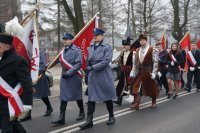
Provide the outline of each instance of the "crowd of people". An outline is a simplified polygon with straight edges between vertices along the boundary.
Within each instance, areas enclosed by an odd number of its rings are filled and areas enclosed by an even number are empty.
[[[199,75],[200,73],[200,52],[195,43],[192,43],[192,50],[184,54],[178,43],[172,43],[169,51],[162,49],[162,44],[158,41],[154,48],[148,44],[147,36],[145,34],[141,34],[137,40],[131,45],[131,39],[129,38],[122,41],[124,49],[118,58],[119,65],[122,71],[118,84],[115,86],[110,64],[112,61],[112,48],[104,38],[104,31],[98,28],[94,28],[93,33],[94,36],[93,41],[88,49],[88,54],[86,72],[86,82],[88,86],[87,92],[88,98],[87,118],[84,124],[80,125],[81,130],[93,127],[93,115],[95,111],[95,106],[96,102],[104,102],[108,111],[109,116],[107,121],[107,125],[115,124],[115,120],[113,108],[113,103],[120,105],[122,104],[123,97],[130,91],[130,95],[134,96],[134,101],[130,104],[130,109],[139,110],[142,95],[151,97],[152,103],[150,108],[154,108],[157,106],[156,99],[158,97],[160,88],[165,87],[167,98],[177,99],[181,86],[190,93],[193,75],[197,88],[197,93],[200,89]],[[50,87],[45,72],[47,67],[44,56],[44,52],[40,50],[39,74],[44,74],[34,86],[34,93],[27,62],[23,58],[16,54],[15,50],[12,45],[13,36],[7,34],[2,30],[0,36],[0,71],[1,85],[0,94],[0,126],[2,130],[2,133],[25,133],[25,130],[19,121],[31,120],[31,113],[33,97],[40,99],[46,104],[46,111],[43,116],[50,116],[53,111],[53,107],[52,107],[48,97],[51,95],[49,89]],[[76,120],[79,121],[85,119],[85,115],[82,92],[82,82],[84,75],[81,70],[82,62],[82,54],[80,49],[74,44],[72,42],[74,38],[70,33],[65,33],[63,37],[64,47],[61,52],[60,57],[53,63],[52,67],[58,63],[60,63],[62,67],[60,82],[60,114],[58,118],[50,123],[60,125],[65,124],[65,112],[69,101],[76,101],[77,104],[80,111]],[[23,102],[25,111],[27,112],[24,118],[20,119],[16,118],[10,120],[8,102],[9,96],[4,93],[4,90],[10,89],[7,85],[13,88],[20,82],[23,89],[23,93],[19,94]],[[186,87],[184,84],[181,85],[182,74],[184,70],[185,63],[186,61],[188,66],[187,81]],[[173,95],[172,87],[174,84],[175,94]],[[6,82],[3,85],[2,81]]]

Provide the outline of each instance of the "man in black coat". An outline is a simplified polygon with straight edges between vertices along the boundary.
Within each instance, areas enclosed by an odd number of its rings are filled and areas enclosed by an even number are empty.
[[[191,91],[191,85],[193,77],[194,74],[194,80],[196,83],[197,91],[199,91],[200,89],[200,76],[199,78],[200,70],[200,52],[197,48],[197,46],[194,42],[192,45],[192,50],[187,53],[190,55],[187,55],[187,60],[188,66],[189,70],[188,68],[187,81],[187,88],[185,90],[189,92]]]
[[[32,82],[30,74],[29,66],[24,58],[16,54],[15,50],[12,45],[13,37],[9,35],[0,33],[0,78],[2,79],[0,85],[7,84],[12,88],[15,88],[18,83],[20,83],[22,88],[23,88],[23,91],[20,96],[23,103],[23,107],[24,111],[25,112],[29,111],[32,107]],[[6,90],[9,89],[5,87],[4,89],[1,88],[0,93],[0,124],[2,131],[2,133],[26,133],[25,129],[23,127],[17,119],[17,117],[15,117],[11,119],[10,117],[8,103],[8,99],[9,97],[4,95],[2,91],[2,90]]]

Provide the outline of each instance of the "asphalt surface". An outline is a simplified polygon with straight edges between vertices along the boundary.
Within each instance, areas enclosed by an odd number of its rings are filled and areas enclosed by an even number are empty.
[[[102,133],[100,132],[109,133],[157,133],[200,133],[200,92],[196,92],[194,88],[191,93],[186,92],[182,90],[178,99],[174,100],[168,100],[164,94],[164,91],[161,91],[161,94],[157,100],[158,106],[153,109],[149,108],[151,99],[147,97],[142,97],[141,108],[139,111],[132,110],[128,108],[130,104],[124,100],[122,106],[115,105],[114,107],[116,122],[114,125],[107,126],[106,122],[108,118],[106,107],[104,103],[97,103],[94,116],[94,127],[90,129],[82,130],[84,131],[79,130],[78,126],[85,121],[76,121],[76,118],[79,112],[76,102],[69,102],[66,113],[66,124],[61,126],[56,126],[51,124],[51,121],[59,117],[59,97],[52,97],[50,100],[53,107],[54,111],[51,116],[47,117],[43,117],[46,108],[41,101],[34,101],[34,107],[32,113],[32,120],[30,121],[23,122],[23,124],[29,133],[48,133],[46,132],[57,133],[63,132],[68,133],[72,132],[89,133]],[[87,101],[87,97],[84,95],[84,101]],[[85,105],[85,112],[87,109],[87,105]]]

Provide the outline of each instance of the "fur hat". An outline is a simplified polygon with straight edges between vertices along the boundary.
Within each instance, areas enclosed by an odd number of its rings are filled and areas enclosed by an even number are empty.
[[[143,39],[147,41],[147,37],[146,34],[140,34],[139,37],[139,42],[142,38]]]

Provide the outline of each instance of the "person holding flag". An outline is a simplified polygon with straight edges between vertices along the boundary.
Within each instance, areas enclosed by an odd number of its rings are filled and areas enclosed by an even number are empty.
[[[194,75],[194,80],[196,84],[197,90],[198,93],[200,90],[200,76],[199,78],[200,70],[200,51],[198,49],[196,44],[194,43],[192,43],[192,50],[190,51],[188,51],[187,56],[188,69],[187,78],[187,86],[186,84],[187,88],[185,90],[189,92],[191,92],[191,85],[193,77]]]
[[[181,69],[180,64],[181,66],[182,58],[182,54],[180,52],[178,43],[172,43],[171,48],[168,55],[166,60],[167,62],[168,68],[168,72],[166,76],[168,80],[169,93],[167,99],[170,99],[172,96],[172,81],[174,81],[175,89],[175,96],[174,94],[173,99],[176,99],[178,97],[179,87],[180,89],[179,83],[181,79],[181,72],[180,74]]]
[[[81,72],[80,71],[82,64],[82,54],[80,48],[79,48],[75,45],[72,42],[74,38],[73,35],[69,34],[70,33],[65,33],[62,39],[63,39],[64,44],[64,48],[61,52],[59,59],[53,64],[53,66],[60,62],[62,66],[62,72],[60,82],[60,101],[61,99],[60,106],[60,114],[59,118],[54,121],[50,122],[53,124],[58,124],[60,125],[65,124],[65,113],[68,101],[76,101],[78,106],[80,110],[79,115],[76,120],[81,120],[85,118],[82,96],[82,80],[83,76]]]
[[[26,133],[26,131],[23,126],[22,126],[18,120],[18,116],[23,112],[27,112],[32,109],[32,104],[33,100],[32,95],[32,81],[31,76],[29,71],[29,67],[25,59],[16,53],[16,52],[12,44],[13,42],[13,36],[7,34],[1,33],[0,34],[0,126],[2,130],[2,133]]]
[[[117,98],[114,84],[114,80],[111,69],[109,64],[112,60],[112,47],[105,40],[103,34],[106,33],[102,30],[98,28],[94,28],[93,32],[94,36],[94,40],[88,50],[88,57],[86,71],[88,71],[88,105],[87,120],[84,124],[80,125],[81,130],[93,127],[93,116],[95,109],[95,103],[98,101],[102,101],[106,103],[106,106],[109,113],[109,118],[106,125],[110,125],[115,123],[115,121],[113,109],[113,104],[112,100]]]

